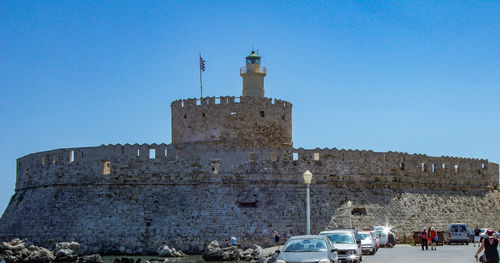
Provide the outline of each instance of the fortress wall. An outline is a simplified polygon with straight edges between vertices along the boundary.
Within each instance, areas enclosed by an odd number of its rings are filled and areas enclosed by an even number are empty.
[[[292,136],[291,103],[277,99],[245,97],[208,97],[210,98],[177,100],[171,103],[172,121],[172,143],[197,142],[214,142],[230,146],[251,147],[290,147],[292,143]]]
[[[19,171],[16,192],[0,220],[0,241],[18,237],[25,238],[47,246],[54,242],[74,240],[84,244],[89,252],[110,253],[123,245],[138,253],[153,252],[162,242],[183,250],[198,251],[210,240],[226,241],[230,235],[237,236],[245,247],[253,244],[270,245],[270,232],[276,228],[285,237],[305,233],[305,190],[302,174],[308,168],[314,175],[311,187],[311,216],[312,234],[334,227],[347,227],[347,200],[353,201],[353,225],[359,227],[389,224],[397,228],[398,240],[414,231],[431,225],[441,230],[450,222],[464,222],[472,226],[478,225],[499,228],[500,193],[487,187],[498,175],[498,165],[484,160],[447,157],[432,157],[402,153],[384,153],[331,149],[295,149],[291,148],[255,149],[227,148],[202,144],[104,145],[97,147],[62,149],[32,154],[18,159]],[[447,163],[450,167],[457,163],[462,167],[457,173],[452,169],[422,172],[422,163]],[[56,163],[41,165],[42,156],[56,156]],[[102,174],[105,161],[111,161],[110,174]],[[484,162],[488,168],[479,175],[477,169]],[[74,151],[74,161],[68,164],[69,151]],[[155,158],[149,158],[149,148],[155,148]],[[29,168],[29,178],[24,177],[22,170]],[[401,159],[406,163],[405,170],[400,169]],[[315,153],[319,153],[319,160],[315,160]]]
[[[347,183],[388,184],[394,187],[440,188],[459,189],[498,187],[498,165],[487,160],[447,157],[431,157],[423,155],[400,153],[377,153],[370,151],[360,151],[329,149],[319,149],[311,150],[287,148],[263,149],[248,149],[213,147],[200,144],[179,144],[175,145],[157,144],[127,145],[129,144],[56,150],[31,154],[18,159],[18,165],[16,189],[52,184],[139,183],[152,183],[159,182],[172,175],[182,177],[182,181],[195,181],[204,180],[196,177],[205,174],[241,174],[243,180],[246,174],[267,174],[274,180],[292,180],[308,169],[326,182],[333,184]],[[105,165],[109,165],[109,174],[105,174]],[[154,153],[149,152],[154,148]]]

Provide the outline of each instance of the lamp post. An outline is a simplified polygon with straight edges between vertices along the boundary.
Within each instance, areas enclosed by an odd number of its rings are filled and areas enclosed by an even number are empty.
[[[304,181],[306,185],[306,234],[309,235],[310,235],[310,190],[310,185],[312,178],[313,174],[308,170],[306,170],[303,175]]]
[[[352,228],[352,209],[351,211],[352,207],[352,203],[353,202],[349,201],[348,200],[347,205],[349,209],[348,213],[349,217],[349,223],[351,230]]]

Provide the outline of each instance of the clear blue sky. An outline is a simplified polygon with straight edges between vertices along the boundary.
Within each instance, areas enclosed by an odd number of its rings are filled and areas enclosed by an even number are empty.
[[[313,148],[320,147],[416,153],[481,158],[500,163],[500,1],[172,1],[0,1],[0,214],[4,210],[15,188],[16,159],[30,153],[60,148],[91,146],[113,143],[171,143],[170,102],[177,99],[199,97],[199,76],[198,55],[200,51],[207,62],[204,77],[205,96],[240,95],[242,86],[239,70],[253,45],[258,50],[269,73],[265,80],[266,96],[293,102],[293,139],[295,147]]]

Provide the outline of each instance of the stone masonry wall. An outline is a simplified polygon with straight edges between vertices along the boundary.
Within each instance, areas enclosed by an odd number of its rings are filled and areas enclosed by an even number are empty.
[[[209,97],[200,99],[187,99],[174,101],[171,105],[172,119],[172,143],[207,142],[233,146],[250,148],[259,147],[292,147],[292,104],[282,100],[267,98],[245,97]]]
[[[499,229],[500,197],[498,190],[498,165],[485,160],[419,155],[393,152],[383,153],[329,149],[306,150],[289,148],[254,149],[229,148],[192,144],[115,145],[57,150],[31,154],[18,159],[16,191],[0,221],[0,239],[25,238],[47,246],[55,242],[73,240],[83,243],[90,252],[109,253],[123,245],[138,253],[152,252],[162,243],[167,243],[186,251],[200,251],[206,242],[214,239],[225,241],[231,235],[237,236],[243,245],[270,244],[271,231],[276,229],[286,236],[303,234],[305,229],[305,190],[302,174],[307,168],[315,174],[311,185],[312,233],[335,227],[345,227],[347,223],[346,204],[348,200],[353,202],[353,222],[356,227],[389,224],[396,227],[399,239],[424,226],[434,226],[441,229],[453,221]]]

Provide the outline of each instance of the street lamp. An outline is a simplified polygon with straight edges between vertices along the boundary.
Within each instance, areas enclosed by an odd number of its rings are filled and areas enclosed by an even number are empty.
[[[313,174],[308,170],[306,170],[303,175],[304,181],[306,185],[306,234],[309,235],[310,235],[310,202],[309,198],[310,194],[310,185],[312,178]]]
[[[352,228],[352,217],[351,219],[352,213],[352,203],[353,202],[349,201],[348,200],[347,205],[349,209],[348,214],[349,212],[349,223],[351,230]]]

